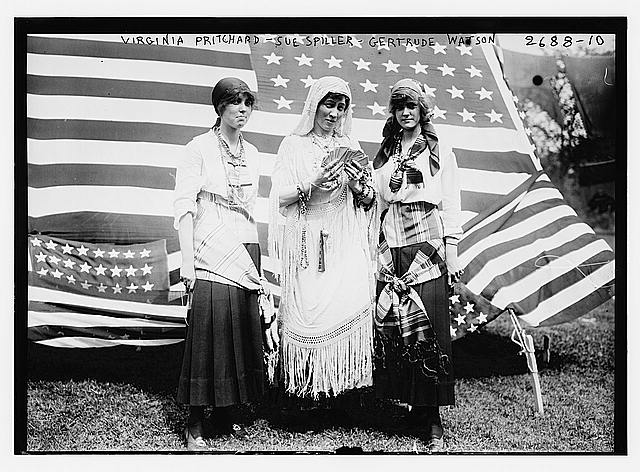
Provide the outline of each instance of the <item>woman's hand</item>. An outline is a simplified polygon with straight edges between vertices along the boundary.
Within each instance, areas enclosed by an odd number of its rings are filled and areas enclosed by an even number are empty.
[[[278,323],[274,320],[271,324],[266,327],[264,331],[264,335],[268,351],[271,352],[277,349],[279,345],[280,339],[278,331]]]
[[[348,179],[348,184],[352,191],[356,193],[362,192],[362,183],[360,180],[363,175],[363,168],[358,162],[354,161],[350,161],[344,168],[346,174]]]
[[[183,261],[180,271],[181,280],[184,284],[187,291],[192,290],[195,284],[196,277],[195,276],[195,269],[193,261]]]
[[[449,244],[445,244],[445,256],[447,269],[448,273],[449,285],[453,285],[454,283],[459,281],[464,271],[463,270],[459,262],[458,257],[457,245]]]
[[[343,169],[344,164],[341,160],[337,160],[332,163],[326,166],[321,166],[315,176],[311,180],[311,184],[315,187],[319,187],[328,182],[336,180],[340,175]]]

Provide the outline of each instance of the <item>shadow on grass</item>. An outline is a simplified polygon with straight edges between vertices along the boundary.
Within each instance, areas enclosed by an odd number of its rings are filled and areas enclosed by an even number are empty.
[[[407,409],[389,401],[376,398],[374,388],[366,387],[344,393],[336,398],[323,398],[317,401],[293,399],[289,396],[285,396],[276,388],[269,388],[262,402],[256,405],[253,414],[265,419],[272,428],[293,433],[301,433],[316,432],[339,428],[347,430],[356,427],[363,429],[376,428],[392,432],[402,426]]]
[[[517,375],[529,372],[524,355],[519,355],[520,349],[509,337],[483,331],[468,335],[452,343],[454,372],[456,378],[477,378],[484,377]]]
[[[565,427],[548,429],[548,419],[538,419],[527,430],[511,419],[528,413],[531,408],[522,405],[523,379],[518,377],[528,372],[525,359],[509,337],[513,328],[508,317],[499,317],[488,326],[453,343],[453,362],[458,383],[456,408],[447,410],[443,415],[454,452],[484,450],[486,439],[495,450],[556,450],[556,444],[564,444],[565,449],[590,451],[603,437],[610,442],[613,412],[612,375],[615,357],[614,304],[610,301],[580,319],[560,325],[529,330],[537,347],[541,347],[544,335],[551,338],[551,362],[547,365],[537,362],[543,379],[548,372],[545,405]],[[18,366],[28,382],[29,420],[29,449],[35,451],[90,450],[109,449],[132,450],[131,443],[139,450],[183,450],[182,431],[188,410],[174,402],[182,356],[183,344],[138,349],[126,346],[98,349],[64,349],[28,344],[28,363]],[[215,451],[243,451],[280,450],[283,444],[290,451],[325,451],[355,453],[361,448],[367,452],[413,451],[420,446],[421,428],[406,425],[407,408],[389,401],[376,399],[371,388],[360,394],[358,407],[344,409],[285,413],[268,397],[257,403],[234,408],[234,417],[250,431],[251,438],[240,441],[227,434],[215,434],[207,441]],[[477,431],[485,431],[488,423],[494,437],[478,437]],[[536,434],[541,427],[546,435]]]
[[[173,393],[176,387],[182,359],[183,344],[138,349],[127,346],[93,349],[76,349],[54,348],[33,343],[28,343],[27,379],[32,381],[41,380],[92,380],[116,383],[120,382],[129,384],[152,393]],[[518,355],[519,348],[507,337],[485,332],[467,336],[453,343],[453,362],[457,378],[473,378],[498,375],[515,375],[525,373],[527,368],[524,357]]]
[[[47,381],[91,381],[129,385],[160,398],[166,419],[174,433],[180,434],[187,410],[171,403],[175,396],[182,358],[183,344],[138,349],[126,346],[96,349],[70,349],[54,348],[30,343],[28,347],[27,379],[32,382]],[[252,424],[258,419],[263,419],[275,430],[285,433],[303,433],[329,431],[337,428],[347,430],[354,427],[364,430],[384,431],[397,437],[414,436],[419,429],[407,426],[405,419],[408,410],[403,406],[376,398],[372,388],[360,390],[347,401],[324,405],[320,409],[301,411],[295,408],[283,411],[272,390],[259,404],[237,406],[231,413],[240,424]],[[477,332],[453,343],[453,360],[457,378],[470,378],[517,375],[527,372],[526,362],[523,356],[518,356],[519,348],[507,337],[485,332]]]
[[[406,421],[407,410],[386,400],[376,400],[372,392],[362,392],[362,397],[365,404],[348,410],[340,409],[291,410],[281,410],[271,407],[257,408],[255,414],[246,418],[250,421],[258,417],[267,421],[271,429],[291,433],[316,433],[341,431],[348,432],[354,428],[375,433],[382,432],[398,437],[411,437],[420,434],[420,425],[408,425]]]
[[[54,348],[29,342],[27,353],[27,380],[32,381],[43,380],[47,381],[62,380],[94,380],[103,382],[128,384],[150,393],[159,393],[175,395],[183,354],[183,343],[159,347],[151,347],[138,350],[134,347],[124,346],[106,348],[88,349]]]

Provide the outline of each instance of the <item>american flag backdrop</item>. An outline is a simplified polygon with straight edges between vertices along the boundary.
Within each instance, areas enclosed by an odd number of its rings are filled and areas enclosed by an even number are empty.
[[[185,143],[211,126],[216,116],[210,101],[210,89],[221,77],[238,76],[257,92],[258,105],[242,134],[261,151],[257,222],[266,275],[276,296],[278,264],[266,251],[270,175],[279,143],[297,124],[309,86],[322,75],[336,75],[348,81],[353,95],[354,124],[352,134],[371,158],[379,145],[391,85],[401,78],[412,77],[422,82],[435,104],[433,121],[440,138],[452,144],[460,169],[465,234],[459,248],[466,275],[452,297],[452,337],[457,338],[494,318],[506,308],[513,308],[525,324],[532,326],[564,322],[583,314],[611,297],[614,279],[613,251],[580,220],[543,173],[501,69],[498,51],[491,43],[467,45],[444,35],[410,35],[408,43],[376,35],[226,35],[226,43],[220,35],[184,35],[146,36],[140,45],[136,35],[29,35],[27,42],[27,119],[29,256],[29,339],[60,347],[98,347],[119,344],[161,344],[181,341],[184,334],[184,316],[179,281],[180,254],[176,231],[172,227],[172,195],[176,165]],[[111,272],[120,259],[107,259],[109,267],[97,257],[83,256],[77,248],[139,254],[150,244],[159,245],[157,268],[166,271],[166,282],[139,279],[145,260],[121,261],[132,273],[129,280]],[[67,282],[70,275],[78,285],[82,263],[92,277],[92,289],[104,283],[108,295]],[[69,253],[42,252],[39,263],[33,238],[72,248]],[[146,282],[155,285],[156,296],[143,298],[146,292],[114,293],[114,285],[140,287]],[[54,282],[52,270],[64,273]],[[64,259],[75,263],[65,268]],[[102,262],[104,274],[96,272]],[[51,263],[52,256],[63,262]]]

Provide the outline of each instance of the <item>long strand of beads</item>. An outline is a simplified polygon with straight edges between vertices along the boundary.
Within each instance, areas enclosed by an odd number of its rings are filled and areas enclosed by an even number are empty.
[[[306,220],[303,224],[301,232],[301,246],[300,263],[300,267],[304,269],[308,267],[307,244],[307,235]]]
[[[226,154],[233,158],[240,160],[244,160],[244,148],[243,137],[240,132],[239,139],[239,151],[237,155],[233,154],[231,150],[229,145],[225,139],[223,139],[221,132],[219,128],[216,129],[216,134],[221,144],[225,150]]]
[[[326,137],[320,135],[312,131],[311,134],[312,139],[315,144],[322,149],[327,153],[334,147],[335,137],[334,132]]]
[[[246,207],[251,198],[251,191],[245,195],[244,189],[240,185],[240,173],[237,167],[246,167],[245,152],[242,134],[239,137],[239,152],[237,155],[233,154],[227,142],[223,138],[218,127],[215,132],[218,139],[219,148],[228,188],[228,200],[231,205],[240,206],[246,209]],[[234,174],[233,178],[237,183],[232,183],[227,166],[229,164],[232,166]],[[225,162],[225,154],[229,160]]]
[[[302,221],[301,237],[300,260],[299,265],[304,269],[308,268],[307,240],[307,224],[306,220],[307,204],[308,197],[305,194],[300,183],[296,187],[298,193],[299,207],[299,219],[305,221]]]
[[[312,131],[310,134],[313,143],[321,150],[322,150],[322,154],[314,159],[314,163],[313,165],[314,171],[318,169],[324,157],[336,148],[335,136],[333,133],[327,137],[322,137],[316,133]]]
[[[397,137],[395,142],[393,154],[393,158],[396,165],[396,167],[391,176],[389,182],[389,187],[392,192],[395,193],[399,190],[402,184],[403,177],[404,171],[404,157],[402,153],[402,149],[401,144],[399,137]]]
[[[318,171],[324,158],[337,148],[337,144],[334,132],[327,137],[323,137],[311,130],[310,135],[313,144],[317,146],[322,152],[320,155],[314,156],[314,160],[312,168],[314,172]],[[321,185],[320,188],[331,191],[336,189],[340,184],[340,176],[336,180],[327,182],[327,183]]]

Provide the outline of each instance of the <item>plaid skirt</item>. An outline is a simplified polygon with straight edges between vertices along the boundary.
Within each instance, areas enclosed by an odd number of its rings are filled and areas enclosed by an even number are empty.
[[[398,353],[391,350],[386,354],[392,358],[387,358],[387,364],[400,367],[393,368],[375,366],[374,371],[374,389],[378,398],[394,399],[415,406],[428,406],[451,405],[455,404],[453,365],[450,365],[449,371],[446,376],[441,376],[437,382],[430,379],[423,375],[418,367],[405,363],[392,357]],[[423,302],[428,316],[432,324],[442,352],[452,361],[452,354],[450,330],[450,318],[448,308],[448,288],[446,272],[442,277],[413,286]],[[397,276],[401,276],[406,272],[422,244],[420,243],[404,247],[391,248],[392,257]],[[377,287],[378,296],[386,284],[378,282]]]
[[[221,407],[261,400],[264,390],[264,379],[262,333],[262,326],[257,303],[257,293],[216,282],[198,279],[195,284],[191,309],[187,319],[188,324],[181,372],[178,385],[177,402],[194,406],[203,405]],[[246,247],[259,271],[260,253],[259,244],[247,243]]]

